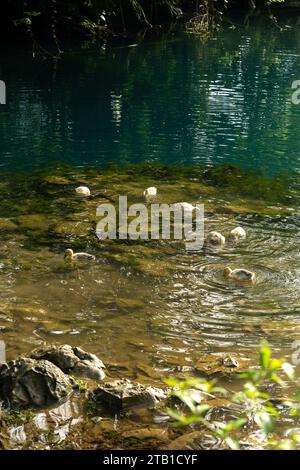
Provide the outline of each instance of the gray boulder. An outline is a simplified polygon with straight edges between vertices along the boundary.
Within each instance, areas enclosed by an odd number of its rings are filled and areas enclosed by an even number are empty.
[[[105,366],[102,361],[98,359],[96,355],[89,353],[78,347],[73,347],[69,345],[63,345],[61,346],[56,346],[42,347],[35,350],[31,353],[30,357],[37,360],[43,359],[51,362],[54,364],[66,373],[71,373],[76,375],[79,377],[88,378],[96,380],[103,380],[105,374],[103,370]]]
[[[3,364],[0,368],[0,396],[6,405],[19,406],[21,407],[30,406],[44,407],[52,404],[58,404],[64,401],[69,397],[76,385],[73,379],[64,374],[59,368],[49,361],[43,360],[38,361],[30,358],[16,360]]]
[[[115,381],[99,385],[93,392],[93,396],[96,401],[106,405],[111,408],[115,408],[120,410],[128,408],[141,407],[150,407],[155,405],[161,400],[165,399],[166,395],[163,390],[149,386],[147,387],[141,384],[125,379],[121,379]]]

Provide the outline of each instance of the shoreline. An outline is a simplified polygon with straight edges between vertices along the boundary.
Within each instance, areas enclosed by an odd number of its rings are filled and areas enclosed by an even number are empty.
[[[153,36],[159,38],[171,32],[185,32],[199,36],[205,40],[224,28],[227,23],[237,26],[246,27],[253,22],[265,21],[271,25],[281,28],[280,21],[292,17],[296,14],[300,15],[300,1],[288,1],[283,3],[276,0],[271,4],[267,4],[264,0],[254,3],[244,1],[242,5],[232,1],[227,4],[218,1],[218,12],[215,7],[208,6],[206,11],[203,2],[196,11],[195,5],[191,8],[186,5],[184,1],[177,1],[177,7],[158,9],[156,14],[147,10],[142,1],[143,8],[140,12],[127,10],[106,11],[98,8],[80,11],[81,0],[77,2],[78,10],[68,11],[69,5],[64,12],[54,0],[56,10],[52,11],[49,5],[45,5],[44,10],[23,12],[19,9],[12,7],[5,12],[0,20],[0,38],[8,40],[10,44],[17,46],[26,43],[39,47],[51,56],[58,57],[71,43],[87,47],[99,45],[108,40],[142,39]],[[239,20],[238,24],[233,23],[235,19]],[[208,18],[203,23],[204,16]]]

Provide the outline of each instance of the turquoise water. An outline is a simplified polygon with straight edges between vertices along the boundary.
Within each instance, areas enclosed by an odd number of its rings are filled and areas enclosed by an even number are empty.
[[[52,162],[65,162],[75,166],[104,165],[112,161],[120,164],[127,162],[156,161],[171,164],[211,164],[229,162],[248,167],[263,169],[269,173],[300,170],[300,106],[291,105],[291,83],[300,78],[299,37],[297,31],[283,31],[259,28],[249,30],[224,32],[217,39],[204,44],[198,39],[185,36],[156,41],[148,40],[141,44],[109,45],[95,52],[74,51],[55,63],[32,57],[32,50],[15,48],[0,52],[0,78],[7,82],[7,105],[0,108],[0,164],[2,168],[15,170],[47,165]]]

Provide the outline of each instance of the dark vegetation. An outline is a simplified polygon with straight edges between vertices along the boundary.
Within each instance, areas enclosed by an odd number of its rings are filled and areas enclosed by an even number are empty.
[[[271,20],[274,16],[273,11],[280,5],[286,5],[286,0],[73,0],[2,0],[0,8],[0,30],[2,35],[24,40],[24,38],[31,40],[36,39],[40,41],[52,41],[55,47],[59,50],[61,41],[77,38],[79,40],[86,38],[97,40],[112,35],[128,35],[143,31],[153,31],[179,24],[184,25],[187,30],[206,35],[210,32],[219,28],[224,18],[234,12],[242,14],[246,22],[250,16],[266,16]]]

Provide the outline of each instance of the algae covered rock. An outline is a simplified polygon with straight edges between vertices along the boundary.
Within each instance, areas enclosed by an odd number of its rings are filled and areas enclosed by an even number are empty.
[[[18,226],[11,220],[8,218],[0,218],[0,231],[1,233],[6,232],[11,232],[17,230]]]
[[[166,450],[190,450],[192,449],[197,450],[201,449],[201,443],[203,439],[204,435],[204,431],[196,430],[198,431],[194,431],[186,433],[174,439],[166,448]]]
[[[91,223],[83,221],[79,221],[73,220],[75,221],[66,220],[56,225],[53,229],[54,234],[57,236],[62,236],[64,237],[69,236],[84,237],[88,237],[92,231],[93,230],[93,226]]]
[[[37,360],[41,360],[41,359],[49,361],[54,364],[66,373],[73,373],[77,376],[97,380],[101,380],[106,376],[103,370],[105,366],[101,360],[96,355],[89,353],[78,347],[73,347],[69,345],[63,345],[61,346],[56,346],[42,347],[35,350],[31,353],[30,357]]]
[[[5,404],[20,407],[33,406],[42,407],[63,402],[69,397],[76,386],[74,380],[62,372],[63,371],[49,361],[43,360],[38,361],[30,358],[16,360],[3,364],[0,368],[0,396]]]
[[[217,374],[226,376],[229,375],[243,372],[249,368],[250,364],[250,359],[243,356],[239,354],[212,354],[203,356],[195,363],[195,370],[200,373],[208,376]]]
[[[19,225],[19,229],[25,230],[44,231],[48,230],[48,229],[51,224],[50,218],[45,215],[41,214],[26,214],[28,215],[23,215],[18,217],[17,220],[17,224]]]
[[[131,429],[126,431],[122,433],[122,437],[126,439],[136,439],[141,441],[150,440],[165,442],[169,440],[168,430],[165,428],[156,426],[152,426],[150,427]]]
[[[111,408],[120,410],[128,408],[143,407],[150,407],[155,405],[160,401],[166,398],[165,392],[161,389],[149,386],[147,387],[139,383],[133,382],[127,379],[122,379],[112,382],[102,384],[93,391],[93,398],[97,401]]]
[[[49,174],[51,175],[47,175],[44,180],[45,182],[51,185],[68,185],[71,183],[69,179],[64,176],[58,175],[53,175]]]

